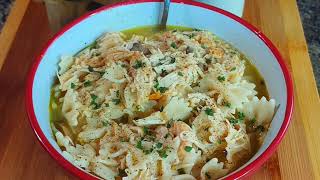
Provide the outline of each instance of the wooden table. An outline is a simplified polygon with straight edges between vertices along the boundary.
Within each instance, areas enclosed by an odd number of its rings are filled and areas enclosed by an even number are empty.
[[[1,179],[75,179],[75,177],[58,165],[39,144],[29,125],[24,104],[24,95],[26,74],[35,57],[48,39],[52,36],[49,29],[44,5],[26,0],[17,0],[6,25],[0,36],[0,68],[3,63],[0,75],[0,84],[1,88],[0,105],[0,171]],[[320,179],[320,136],[318,132],[320,128],[320,104],[312,69],[296,3],[294,0],[247,0],[245,8],[244,18],[257,27],[269,37],[279,49],[286,62],[292,74],[295,92],[295,107],[292,121],[287,133],[277,151],[263,166],[248,179]]]

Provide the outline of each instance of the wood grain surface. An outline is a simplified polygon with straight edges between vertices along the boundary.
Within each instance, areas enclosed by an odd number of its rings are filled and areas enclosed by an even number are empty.
[[[295,94],[295,107],[292,121],[287,133],[276,152],[262,167],[249,177],[244,179],[286,179],[290,180],[301,179],[320,179],[320,136],[317,132],[320,128],[320,124],[318,120],[320,116],[320,103],[304,36],[296,3],[294,0],[270,0],[266,1],[254,0],[246,0],[244,18],[257,27],[270,38],[279,49],[289,68],[293,78]],[[41,146],[38,142],[29,125],[24,105],[24,95],[26,75],[35,57],[48,39],[52,36],[48,27],[48,21],[43,4],[31,1],[24,16],[0,73],[1,94],[0,99],[0,169],[1,179],[77,179],[57,164]],[[0,60],[5,56],[0,53]]]
[[[0,70],[7,56],[7,54],[11,47],[12,43],[15,38],[16,33],[19,27],[26,10],[28,6],[30,0],[16,0],[13,4],[13,6],[8,17],[7,18],[7,22],[1,31],[0,36]]]

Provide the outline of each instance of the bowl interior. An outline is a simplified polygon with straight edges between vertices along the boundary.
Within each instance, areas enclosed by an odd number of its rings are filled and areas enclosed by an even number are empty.
[[[53,137],[49,123],[49,107],[50,89],[56,77],[58,60],[61,55],[72,55],[92,42],[105,32],[119,31],[136,27],[148,25],[156,25],[159,19],[159,12],[162,5],[158,2],[145,2],[141,3],[133,4],[122,6],[117,6],[92,14],[82,21],[80,21],[74,26],[59,35],[52,43],[44,53],[35,73],[34,80],[32,86],[32,101],[35,115],[41,129],[50,143],[57,151],[61,152]],[[245,54],[258,69],[264,78],[270,95],[280,106],[278,112],[273,120],[269,131],[264,143],[255,156],[251,158],[249,162],[237,170],[238,171],[259,157],[271,143],[278,133],[281,126],[284,120],[287,103],[287,88],[283,72],[275,56],[265,43],[254,33],[235,20],[227,17],[220,13],[201,7],[180,3],[172,3],[171,12],[169,15],[168,24],[203,29],[211,31],[221,38],[232,44]]]

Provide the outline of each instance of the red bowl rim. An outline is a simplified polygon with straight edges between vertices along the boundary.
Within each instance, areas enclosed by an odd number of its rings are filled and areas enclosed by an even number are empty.
[[[264,34],[248,22],[237,16],[219,8],[198,2],[187,0],[173,0],[172,3],[181,3],[189,5],[201,7],[224,15],[236,21],[244,26],[251,31],[264,42],[276,58],[282,70],[285,80],[287,88],[287,103],[284,120],[278,133],[270,145],[259,157],[237,172],[231,174],[225,179],[237,179],[248,175],[255,171],[259,167],[269,158],[276,149],[284,135],[289,125],[292,114],[293,106],[293,86],[290,74],[286,66],[284,61],[276,47],[273,44]],[[30,124],[40,143],[58,163],[74,174],[82,179],[98,179],[97,177],[86,172],[75,166],[64,158],[49,142],[40,127],[35,115],[32,96],[34,78],[38,67],[44,55],[53,42],[55,41],[68,30],[82,21],[95,14],[110,9],[122,6],[151,2],[161,2],[161,0],[132,0],[114,4],[109,6],[105,6],[86,14],[70,23],[57,33],[54,37],[50,39],[41,52],[39,56],[36,58],[34,63],[29,72],[26,87],[26,108]]]

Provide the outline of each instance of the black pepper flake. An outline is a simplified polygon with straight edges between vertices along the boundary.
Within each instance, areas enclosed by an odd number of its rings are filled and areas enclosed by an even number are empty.
[[[182,168],[181,168],[177,170],[179,175],[184,174],[186,174],[185,170]]]
[[[119,169],[119,175],[120,177],[124,177],[128,176],[125,170],[126,169]]]

